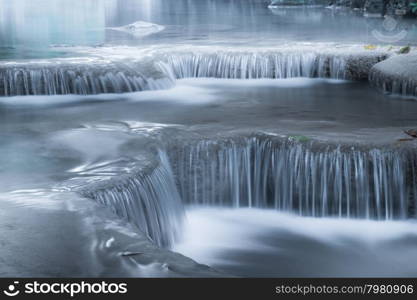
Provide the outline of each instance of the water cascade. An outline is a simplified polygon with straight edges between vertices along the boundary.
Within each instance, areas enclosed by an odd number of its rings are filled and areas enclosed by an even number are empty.
[[[302,142],[256,135],[258,136],[207,140],[201,140],[167,146],[170,160],[165,152],[160,151],[160,163],[153,169],[126,175],[83,189],[82,194],[110,208],[115,214],[136,226],[159,246],[169,246],[174,242],[180,232],[183,215],[183,204],[215,206],[269,208],[295,213],[302,216],[359,218],[384,220],[414,218],[416,214],[417,192],[417,154],[411,149],[386,149],[382,150],[370,147],[358,146],[325,145],[318,142]]]
[[[177,176],[180,193],[185,203],[193,204],[245,207],[272,208],[280,210],[294,212],[300,215],[320,217],[329,216],[374,219],[402,219],[415,216],[414,208],[417,200],[417,161],[415,152],[406,150],[392,149],[381,150],[372,148],[321,145],[313,142],[302,143],[253,137],[254,138],[230,139],[218,141],[206,140],[180,147],[175,147],[171,153],[173,162],[178,162],[174,167]]]
[[[166,54],[160,66],[164,72],[175,78],[200,77],[230,78],[239,79],[264,78],[318,77],[324,78],[347,79],[359,80],[366,79],[368,72],[372,65],[386,58],[381,54],[376,54],[372,56],[367,55],[351,56],[347,54],[323,53],[316,52],[311,49],[304,51],[293,51],[289,50],[275,51],[259,51],[247,52],[241,51],[237,52],[229,51],[180,53]]]
[[[417,80],[414,75],[408,76],[401,76],[401,73],[393,71],[393,75],[382,71],[375,68],[370,72],[369,76],[369,80],[371,85],[379,89],[383,92],[389,94],[395,94],[405,96],[417,97]]]
[[[82,191],[83,195],[96,201],[110,208],[118,216],[135,225],[153,241],[160,246],[170,246],[177,236],[180,230],[183,217],[183,207],[175,183],[173,174],[167,157],[165,153],[160,152],[160,162],[158,166],[148,172],[139,172],[135,174],[130,174],[120,178],[116,178],[107,182],[92,186]]]
[[[149,56],[145,52],[133,53],[130,60],[113,60],[93,59],[85,61],[81,58],[75,59],[62,59],[43,61],[33,61],[23,64],[8,62],[0,64],[0,96],[31,95],[88,94],[136,92],[136,91],[165,89],[173,86],[175,79],[194,77],[237,78],[235,79],[271,78],[312,77],[359,80],[367,79],[370,68],[376,63],[386,58],[385,54],[377,53],[352,56],[347,53],[321,53],[308,49],[301,51],[292,51],[291,49],[263,51],[232,51],[228,50],[214,51],[208,51],[200,50],[193,52],[157,50],[152,50]]]
[[[171,87],[173,83],[171,79],[167,78],[159,72],[151,65],[144,63],[108,63],[104,65],[91,63],[62,63],[50,64],[35,63],[31,64],[20,65],[6,64],[0,65],[0,96],[33,95],[48,95],[79,94],[83,95],[105,93],[115,93],[132,92],[146,90],[157,90]]]

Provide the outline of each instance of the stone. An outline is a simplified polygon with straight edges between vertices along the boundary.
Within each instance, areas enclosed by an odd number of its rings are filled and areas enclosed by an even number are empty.
[[[386,60],[376,64],[371,69],[369,77],[370,84],[387,93],[398,94],[415,97],[417,96],[417,52],[410,52],[412,53],[392,56]]]

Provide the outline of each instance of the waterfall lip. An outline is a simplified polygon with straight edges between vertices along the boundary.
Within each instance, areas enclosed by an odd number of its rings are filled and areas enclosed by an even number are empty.
[[[146,161],[142,160],[135,163],[135,166],[131,169],[122,173],[118,173],[117,175],[113,175],[109,177],[97,176],[95,181],[84,183],[82,181],[80,185],[76,184],[77,185],[72,184],[72,188],[71,189],[81,194],[86,194],[90,193],[94,191],[102,191],[113,188],[122,188],[125,183],[131,179],[138,178],[150,175],[160,163],[155,157],[154,159]],[[72,181],[75,182],[81,182],[73,180],[76,178],[71,178],[72,180],[65,182],[65,185]],[[95,177],[93,175],[88,177]]]
[[[363,151],[371,151],[375,149],[382,149],[387,152],[397,151],[412,152],[417,151],[417,143],[398,143],[394,140],[390,141],[375,142],[369,139],[365,140],[332,139],[324,138],[319,136],[305,135],[301,132],[290,132],[277,129],[258,129],[254,130],[242,129],[237,129],[227,130],[210,134],[205,131],[201,134],[198,128],[193,128],[189,135],[181,137],[180,144],[187,144],[194,145],[201,142],[218,143],[218,145],[232,143],[238,145],[242,145],[250,139],[257,139],[263,141],[270,141],[278,144],[283,143],[308,147],[314,151],[320,151],[324,149],[331,151],[336,150],[346,152],[354,150]],[[172,141],[167,140],[164,147],[175,147],[180,143],[177,141]]]
[[[254,138],[269,140],[275,140],[281,142],[291,142],[295,144],[307,145],[309,144],[316,145],[319,147],[327,147],[333,149],[339,148],[342,149],[361,149],[365,151],[376,149],[385,149],[386,151],[407,150],[416,150],[417,144],[413,143],[399,143],[394,139],[389,142],[382,142],[370,140],[363,141],[359,139],[354,140],[344,139],[333,139],[321,138],[320,136],[310,135],[306,135],[307,141],[298,141],[293,139],[293,137],[302,136],[303,132],[293,132],[276,128],[268,128],[267,126],[263,129],[239,129],[225,130],[221,132],[210,134],[204,131],[204,133],[200,134],[198,129],[194,130],[196,134],[192,136],[190,134],[190,139],[185,138],[186,141],[200,141],[211,140],[216,141],[239,140]]]

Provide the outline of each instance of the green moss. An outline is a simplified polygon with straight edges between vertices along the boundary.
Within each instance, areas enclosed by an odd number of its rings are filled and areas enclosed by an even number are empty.
[[[397,52],[400,54],[406,54],[410,52],[411,48],[410,46],[407,46],[400,48],[401,49]]]
[[[299,135],[290,135],[288,136],[289,140],[301,142],[306,142],[310,140],[311,139],[305,136]]]

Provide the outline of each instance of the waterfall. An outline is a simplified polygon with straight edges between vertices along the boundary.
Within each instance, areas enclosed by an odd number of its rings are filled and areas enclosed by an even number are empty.
[[[69,64],[55,63],[41,64],[43,63],[36,64],[35,63],[22,65],[18,64],[6,64],[0,65],[0,96],[33,95],[48,95],[79,94],[83,95],[105,93],[118,93],[160,89],[172,87],[173,83],[171,79],[166,77],[151,66],[143,64],[124,64],[108,63],[104,65],[99,65],[92,63],[78,64],[80,63]]]
[[[387,57],[385,53],[376,52],[371,54],[359,52],[354,54],[348,51],[317,51],[311,47],[301,50],[289,48],[266,50],[238,50],[222,49],[218,50],[203,47],[190,52],[182,48],[164,49],[139,49],[133,53],[130,49],[123,60],[114,56],[114,49],[97,50],[98,57],[89,59],[81,58],[37,60],[23,63],[9,62],[0,63],[0,96],[31,95],[80,94],[118,93],[171,88],[175,83],[175,79],[199,77],[232,78],[236,79],[312,77],[359,80],[367,79],[372,66]],[[107,56],[113,57],[112,60],[105,60]]]
[[[346,61],[342,58],[334,56],[319,56],[313,53],[283,54],[240,54],[228,53],[206,54],[177,54],[170,56],[165,56],[164,61],[156,61],[161,70],[156,69],[153,62],[138,62],[120,63],[110,62],[103,64],[97,64],[93,62],[77,63],[64,63],[60,62],[17,64],[3,63],[0,67],[0,96],[35,95],[89,94],[135,92],[145,90],[154,90],[168,88],[173,86],[175,78],[196,77],[247,78],[319,77],[346,78]]]
[[[135,174],[130,174],[110,181],[103,184],[95,185],[81,191],[84,196],[92,199],[110,208],[115,214],[131,223],[135,225],[153,241],[160,246],[170,246],[177,236],[180,231],[183,217],[183,207],[175,183],[173,174],[167,157],[164,152],[159,152],[160,162],[158,166],[149,172],[139,172]]]
[[[357,218],[382,220],[415,218],[417,214],[417,154],[414,149],[388,147],[383,149],[361,146],[330,145],[312,141],[303,142],[264,135],[203,140],[190,140],[185,143],[165,144],[166,151],[159,151],[159,163],[140,171],[116,177],[101,183],[94,183],[81,190],[81,194],[111,209],[116,215],[133,224],[159,246],[169,247],[178,236],[184,215],[183,204],[215,206],[268,208],[295,213],[301,216]]]
[[[417,74],[415,66],[417,63],[417,55],[413,53],[404,55],[402,54],[392,56],[386,60],[374,65],[369,72],[369,80],[370,84],[386,93],[401,95],[409,97],[417,97]]]
[[[417,79],[413,76],[403,76],[396,74],[387,74],[387,72],[382,71],[375,68],[370,72],[369,77],[369,81],[371,85],[383,91],[384,93],[401,95],[404,96],[408,96],[417,97]]]
[[[315,77],[320,77],[344,79],[348,78],[347,69],[347,57],[334,55],[320,54],[311,51],[307,52],[235,52],[222,51],[211,53],[184,53],[166,54],[160,66],[163,71],[171,76],[176,78],[199,77],[231,78],[238,79],[265,78]]]
[[[374,219],[401,219],[415,216],[414,209],[417,200],[416,155],[413,151],[394,149],[365,149],[361,147],[326,146],[311,142],[304,143],[288,141],[281,141],[254,137],[237,140],[233,139],[218,141],[206,140],[176,148],[171,153],[173,162],[177,162],[174,167],[178,180],[179,190],[184,202],[192,204],[269,208],[293,212],[300,215],[320,217],[329,216]]]

